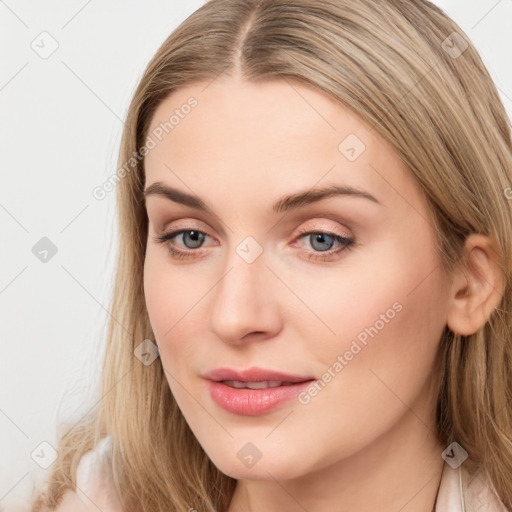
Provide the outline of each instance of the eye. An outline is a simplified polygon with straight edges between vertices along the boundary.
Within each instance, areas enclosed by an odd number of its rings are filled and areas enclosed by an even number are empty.
[[[189,236],[182,237],[182,242],[186,239],[191,240],[189,249],[196,249],[200,247],[204,241],[204,240],[207,235],[205,233],[195,229],[182,229],[164,233],[154,238],[155,242],[159,243],[166,244],[169,251],[172,257],[180,259],[191,256],[187,252],[176,248],[171,242],[179,235],[191,235]]]
[[[299,232],[299,239],[309,237],[309,241],[314,250],[308,252],[306,259],[327,261],[334,258],[341,252],[351,250],[354,240],[337,233],[322,231],[304,231]],[[181,259],[196,256],[192,254],[197,249],[201,247],[205,239],[209,235],[196,229],[188,229],[184,228],[159,235],[153,238],[155,242],[168,245],[167,246],[172,258]],[[188,251],[176,248],[174,241],[179,235],[183,235],[181,239]],[[336,250],[330,250],[335,242],[341,245]]]
[[[317,231],[309,230],[304,230],[299,233],[299,238],[309,237],[310,244],[314,249],[318,249],[319,252],[314,251],[313,254],[309,254],[306,258],[309,259],[327,261],[337,257],[339,253],[349,251],[355,243],[353,239],[344,236],[340,234],[321,230]],[[339,248],[334,250],[329,250],[335,243],[341,244]]]

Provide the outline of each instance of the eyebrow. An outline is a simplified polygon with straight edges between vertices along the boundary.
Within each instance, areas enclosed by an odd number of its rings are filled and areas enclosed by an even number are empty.
[[[331,185],[324,187],[298,192],[280,199],[273,205],[272,210],[275,214],[297,209],[330,197],[337,196],[342,196],[357,197],[366,199],[376,203],[381,204],[374,196],[367,192],[360,189],[348,186],[336,185]],[[144,190],[144,199],[152,195],[162,196],[171,201],[214,215],[212,209],[208,207],[202,199],[197,196],[179,190],[168,186],[162,182],[156,181]]]

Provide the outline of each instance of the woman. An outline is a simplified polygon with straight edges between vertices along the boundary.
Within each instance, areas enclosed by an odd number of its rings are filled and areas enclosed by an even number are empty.
[[[423,0],[211,0],[189,17],[163,44],[144,72],[129,109],[116,179],[120,229],[119,257],[100,399],[92,415],[64,433],[46,492],[34,498],[34,510],[214,511],[333,510],[425,511],[502,510],[512,506],[511,392],[512,388],[512,238],[512,146],[510,122],[483,62],[463,31],[436,6]]]

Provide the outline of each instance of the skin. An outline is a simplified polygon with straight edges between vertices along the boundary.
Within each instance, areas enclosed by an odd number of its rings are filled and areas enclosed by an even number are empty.
[[[222,472],[239,480],[229,511],[333,511],[430,512],[434,504],[444,462],[440,455],[445,448],[434,436],[437,375],[433,363],[445,324],[462,333],[475,332],[498,301],[497,287],[479,286],[479,275],[494,283],[488,240],[475,235],[466,246],[483,272],[444,274],[425,200],[409,170],[390,146],[353,113],[315,89],[278,80],[255,85],[232,76],[179,89],[160,104],[152,120],[149,133],[194,95],[199,104],[145,157],[146,187],[157,181],[201,197],[214,212],[214,216],[151,194],[145,200],[150,225],[144,269],[144,290],[148,312],[170,388],[188,424],[212,461]],[[295,399],[262,416],[238,416],[221,409],[211,398],[202,375],[216,367],[246,368],[256,366],[321,379],[363,330],[372,326],[397,302],[402,308],[305,406]],[[334,183],[356,187],[373,195],[381,204],[357,197],[332,197],[285,214],[271,214],[273,202],[295,192]],[[342,246],[330,238],[323,245],[298,232],[306,227],[308,231],[339,234],[354,240],[354,246],[334,254]],[[207,235],[199,249],[185,233],[162,245],[153,238],[177,228],[201,231]],[[352,162],[337,147],[350,134],[355,134],[367,148]],[[250,264],[235,251],[248,235],[254,238],[263,252]],[[263,454],[260,460],[249,469],[236,454],[249,441]],[[168,252],[168,244],[189,253],[189,258],[175,259]],[[311,260],[308,256],[331,254],[329,261]]]

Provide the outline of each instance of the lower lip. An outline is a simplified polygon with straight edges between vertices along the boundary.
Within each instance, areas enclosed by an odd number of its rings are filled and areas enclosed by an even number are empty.
[[[249,416],[254,416],[264,414],[277,408],[285,402],[294,398],[302,391],[310,386],[313,380],[300,383],[272,388],[258,389],[253,390],[248,388],[239,389],[228,386],[220,382],[209,381],[209,389],[212,399],[221,407],[227,411],[234,414]]]

